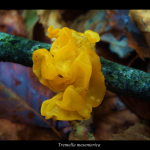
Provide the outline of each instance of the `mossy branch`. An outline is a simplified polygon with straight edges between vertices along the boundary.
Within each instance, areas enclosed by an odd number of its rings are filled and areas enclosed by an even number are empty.
[[[44,48],[48,50],[50,50],[51,45],[46,43],[35,41],[23,38],[8,34],[1,32],[0,33],[0,61],[12,62],[24,65],[25,66],[32,67],[33,64],[32,59],[32,55],[33,51],[38,50],[36,49]]]
[[[101,65],[102,63],[102,68],[101,70],[105,77],[105,82],[107,90],[109,90],[117,94],[127,96],[144,100],[150,102],[150,74],[137,69],[136,69],[118,64],[107,60],[102,57],[100,57]],[[32,54],[34,50],[41,48],[46,48],[44,49],[50,50],[51,44],[35,41],[15,36],[0,32],[0,61],[4,61],[17,63],[21,64],[25,66],[32,67],[33,64],[32,59]]]
[[[102,69],[101,70],[105,77],[105,83],[107,90],[109,90],[119,95],[121,95],[139,99],[148,101],[149,103],[150,101],[150,73],[147,73],[143,71],[129,67],[116,63],[109,61],[101,57],[100,58]]]

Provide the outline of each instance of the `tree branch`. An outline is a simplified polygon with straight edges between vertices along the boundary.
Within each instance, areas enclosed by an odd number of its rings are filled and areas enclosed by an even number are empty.
[[[107,90],[109,90],[119,95],[129,96],[129,97],[141,99],[150,102],[150,74],[137,69],[136,69],[118,64],[107,60],[102,57],[100,57],[101,65],[102,63],[102,68],[101,70],[105,77],[105,82]],[[32,67],[33,64],[32,59],[32,55],[33,51],[40,48],[44,48],[48,50],[50,50],[51,44],[35,41],[15,36],[0,32],[0,61],[4,61],[17,63],[21,64],[25,66]]]
[[[25,66],[32,67],[33,64],[32,59],[32,55],[33,51],[42,48],[46,48],[44,49],[50,50],[51,45],[47,43],[40,42],[27,39],[23,38],[8,34],[1,32],[0,33],[0,61],[12,62],[21,64]]]
[[[119,95],[121,95],[144,100],[150,102],[150,73],[147,73],[143,71],[136,69],[130,67],[124,66],[120,64],[109,61],[101,57],[100,58],[102,69],[101,70],[105,77],[105,83],[107,90],[109,90]]]

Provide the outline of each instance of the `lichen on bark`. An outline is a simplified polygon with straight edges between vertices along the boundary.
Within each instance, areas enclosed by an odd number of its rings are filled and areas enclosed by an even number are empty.
[[[129,67],[116,63],[109,61],[101,57],[100,57],[102,68],[102,73],[104,74],[105,78],[105,84],[108,90],[109,90],[119,95],[121,95],[128,96],[133,98],[142,99],[146,100],[150,102],[150,73],[147,73],[143,71]]]
[[[104,75],[105,79],[105,83],[107,90],[109,90],[119,95],[129,96],[130,97],[145,100],[149,102],[150,102],[150,74],[140,70],[125,66],[121,65],[122,64],[115,63],[105,59],[102,57],[100,57],[101,65],[102,65],[101,70]],[[44,48],[48,50],[50,50],[51,44],[36,41],[27,39],[4,33],[0,32],[0,61],[12,62],[21,64],[25,66],[32,67],[33,65],[32,59],[32,55],[33,51],[37,49]]]
[[[11,35],[4,33],[0,32],[0,61],[5,61],[17,63],[21,64],[25,66],[32,67],[33,64],[32,59],[32,54],[34,50],[41,48],[50,49],[51,45],[50,44],[36,41],[23,38],[12,35]]]

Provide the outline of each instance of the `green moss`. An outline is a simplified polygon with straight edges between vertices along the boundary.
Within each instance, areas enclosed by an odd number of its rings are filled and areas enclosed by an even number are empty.
[[[127,96],[144,100],[150,101],[150,74],[137,69],[136,69],[118,64],[107,60],[102,57],[100,57],[101,65],[102,63],[102,68],[101,70],[104,75],[105,79],[105,84],[107,89],[119,95],[123,95]],[[44,48],[48,50],[50,50],[51,45],[46,43],[31,40],[0,32],[0,60],[2,61],[13,62],[21,64],[25,66],[32,67],[33,64],[32,59],[32,55],[33,51],[40,48]]]
[[[140,99],[144,99],[148,101],[150,101],[150,74],[137,69],[136,69],[118,64],[104,59],[105,58],[100,58],[102,66],[102,70],[101,70],[105,77],[105,82],[107,89],[119,95],[123,95],[131,97]]]
[[[23,65],[31,67],[33,64],[32,59],[32,55],[33,51],[37,49],[42,48],[50,49],[51,45],[46,43],[35,41],[19,37],[0,32],[0,60],[3,61],[15,62]]]

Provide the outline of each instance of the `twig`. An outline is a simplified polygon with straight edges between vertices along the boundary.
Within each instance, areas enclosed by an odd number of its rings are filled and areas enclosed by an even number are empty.
[[[21,64],[25,66],[32,67],[33,64],[32,59],[32,55],[33,51],[37,49],[44,48],[49,50],[51,46],[50,44],[36,41],[31,40],[23,38],[8,34],[1,32],[0,33],[0,61],[12,62]]]
[[[115,93],[119,95],[127,96],[132,98],[136,98],[142,100],[144,100],[150,102],[150,73],[147,73],[143,71],[136,69],[130,67],[124,66],[120,64],[109,61],[101,57],[100,58],[100,59],[102,67],[102,72],[105,78],[105,83],[107,90],[108,90]]]
[[[110,91],[120,95],[128,96],[134,98],[136,98],[150,102],[150,74],[140,70],[125,66],[107,60],[102,57],[100,57],[101,64],[102,66],[101,70],[104,75],[105,79],[105,83],[107,90],[111,90]],[[32,55],[33,51],[40,48],[44,48],[48,50],[50,50],[51,45],[46,43],[31,40],[4,33],[0,32],[0,61],[14,62],[17,63],[21,64],[25,66],[32,67],[33,64],[32,59]]]
[[[127,66],[130,67],[135,61],[139,56],[140,55],[136,55],[129,63]]]

